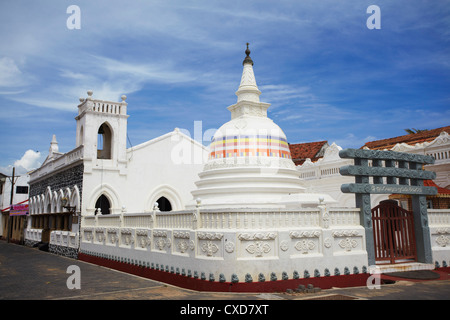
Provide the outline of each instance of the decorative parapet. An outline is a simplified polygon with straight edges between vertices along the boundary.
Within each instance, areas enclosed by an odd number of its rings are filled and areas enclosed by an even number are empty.
[[[125,101],[127,97],[124,95],[121,96],[122,102],[116,102],[103,100],[93,99],[92,100],[93,90],[87,91],[88,97],[86,98],[80,98],[80,104],[78,105],[79,115],[85,112],[93,112],[106,113],[118,115],[127,115],[127,104]]]
[[[39,168],[30,173],[30,179],[29,183],[31,184],[37,180],[47,175],[47,174],[54,173],[54,171],[68,166],[73,164],[83,159],[84,151],[84,147],[85,146],[81,145],[76,148],[64,154],[57,158],[47,162]]]

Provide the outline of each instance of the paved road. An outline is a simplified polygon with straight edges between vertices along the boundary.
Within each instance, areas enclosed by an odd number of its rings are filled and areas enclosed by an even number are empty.
[[[369,289],[365,287],[333,289],[325,290],[313,294],[297,293],[292,294],[284,293],[265,294],[257,293],[204,293],[179,288],[155,281],[131,275],[88,263],[56,255],[36,249],[9,243],[0,239],[0,300],[156,300],[160,301],[175,300],[199,301],[218,300],[228,302],[243,303],[256,300],[263,305],[264,301],[273,300],[287,301],[316,299],[327,300],[408,300],[412,299],[429,300],[450,300],[450,280],[438,280],[417,282],[405,281],[399,281],[394,284],[382,285],[380,289]],[[67,273],[68,268],[73,265],[78,266],[80,271],[80,289],[75,288],[69,289],[67,283],[69,278],[73,275],[72,272]],[[69,280],[69,285],[77,283]]]

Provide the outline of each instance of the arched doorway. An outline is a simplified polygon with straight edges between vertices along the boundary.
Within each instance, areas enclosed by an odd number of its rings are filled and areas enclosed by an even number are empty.
[[[172,206],[170,202],[167,198],[163,197],[160,197],[157,201],[160,211],[172,211]]]
[[[95,206],[95,214],[97,214],[99,213],[98,209],[100,209],[101,214],[110,214],[110,203],[107,197],[106,196],[102,194],[97,200]]]

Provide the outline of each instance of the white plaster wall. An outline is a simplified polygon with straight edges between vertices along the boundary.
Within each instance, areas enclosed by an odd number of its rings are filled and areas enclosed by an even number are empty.
[[[94,214],[96,201],[103,192],[111,202],[111,214],[146,212],[151,211],[154,203],[159,197],[164,196],[170,201],[173,210],[182,210],[187,202],[192,200],[191,190],[195,187],[194,183],[198,178],[198,173],[202,170],[204,157],[207,157],[207,149],[203,146],[176,130],[127,150],[127,162],[115,164],[112,160],[94,160],[85,162],[85,172],[83,184],[83,211],[88,215]]]
[[[171,203],[173,210],[183,210],[188,202],[192,200],[191,190],[195,188],[194,182],[198,179],[198,174],[202,170],[207,154],[207,148],[191,139],[177,130],[169,133],[128,150],[128,170],[126,198],[126,202],[127,212],[134,213],[151,211],[154,203],[159,197],[163,196],[167,198]]]

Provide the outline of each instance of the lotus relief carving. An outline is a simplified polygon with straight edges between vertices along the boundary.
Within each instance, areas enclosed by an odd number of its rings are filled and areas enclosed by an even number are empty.
[[[226,243],[225,246],[225,251],[229,253],[231,253],[235,250],[234,249],[235,246],[233,242],[230,241]]]
[[[110,233],[110,235],[109,239],[111,244],[114,244],[118,242],[119,238],[117,235],[117,233]]]
[[[304,254],[306,254],[310,251],[315,249],[316,246],[314,242],[311,240],[303,239],[305,240],[298,241],[295,245],[294,247],[299,251],[300,251]]]
[[[353,239],[349,238],[342,239],[344,240],[339,241],[339,246],[347,251],[351,251],[352,248],[356,248],[357,244],[357,241]]]
[[[164,239],[160,238],[154,241],[155,245],[155,248],[161,250],[163,250],[166,244],[166,241]]]
[[[182,240],[177,243],[177,247],[179,251],[179,252],[183,253],[186,252],[189,247],[189,245],[187,241],[186,240]]]
[[[149,238],[145,236],[141,236],[140,238],[139,236],[139,244],[141,248],[144,248],[150,245],[151,241],[150,238]]]
[[[208,242],[203,243],[201,247],[201,250],[208,256],[212,256],[219,251],[219,247],[211,241],[206,241]]]
[[[449,237],[444,235],[440,235],[440,236],[436,238],[436,242],[439,246],[444,247],[445,247],[450,244],[450,239]]]
[[[255,242],[250,244],[246,247],[246,251],[250,253],[251,254],[255,254],[256,257],[260,257],[264,256],[262,255],[271,251],[271,249],[270,245],[263,241],[255,241]]]

